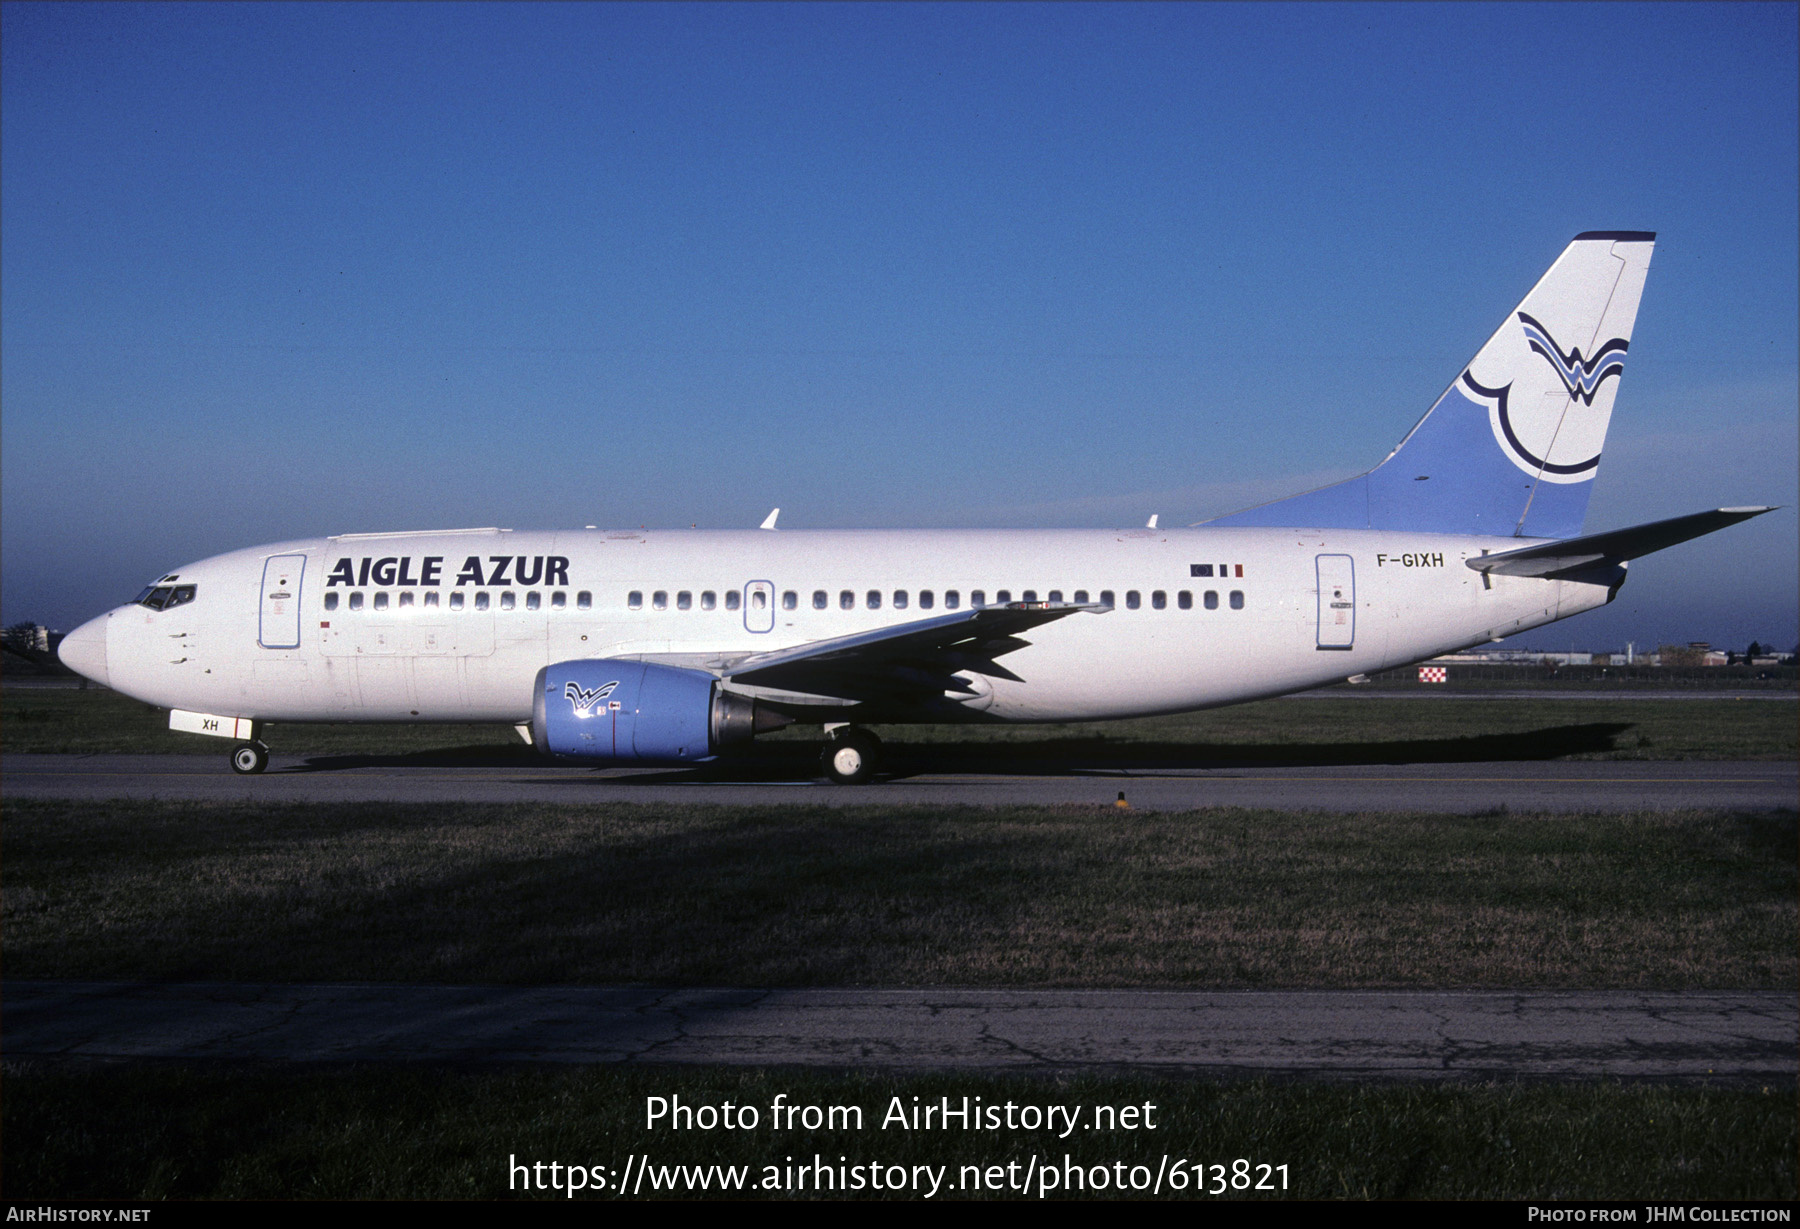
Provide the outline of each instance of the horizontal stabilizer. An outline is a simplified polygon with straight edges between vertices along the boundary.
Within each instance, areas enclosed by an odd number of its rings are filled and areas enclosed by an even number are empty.
[[[1718,509],[1603,533],[1571,538],[1466,560],[1466,566],[1482,573],[1547,578],[1600,565],[1615,564],[1637,558],[1715,531],[1776,509],[1762,506]]]

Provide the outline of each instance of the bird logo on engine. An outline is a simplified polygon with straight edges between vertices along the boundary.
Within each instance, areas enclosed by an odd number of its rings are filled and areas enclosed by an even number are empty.
[[[595,707],[619,686],[616,680],[592,689],[584,689],[575,681],[567,682],[564,691],[565,698],[571,703],[574,715],[579,718],[588,718],[595,715]]]

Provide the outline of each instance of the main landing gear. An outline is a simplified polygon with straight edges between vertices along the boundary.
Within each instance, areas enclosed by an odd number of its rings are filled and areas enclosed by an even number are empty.
[[[261,741],[245,741],[235,744],[230,755],[230,761],[233,771],[239,774],[260,774],[266,769],[269,758],[269,749]]]
[[[821,758],[821,765],[825,774],[836,784],[863,784],[868,782],[880,766],[882,743],[872,732],[846,726],[831,732]]]

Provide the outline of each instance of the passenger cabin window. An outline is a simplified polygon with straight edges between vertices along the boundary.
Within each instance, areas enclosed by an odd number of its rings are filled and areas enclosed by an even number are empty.
[[[1214,610],[1218,609],[1219,604],[1217,592],[1209,590],[1204,593],[1203,603],[1206,610]]]
[[[741,596],[737,590],[731,590],[726,593],[725,598],[725,608],[729,611],[736,611],[740,608]]]
[[[328,592],[325,596],[323,605],[326,611],[333,611],[337,609],[339,602],[339,595],[335,592]]]
[[[1029,603],[1037,601],[1036,590],[1026,590],[1022,593],[1021,600]]]
[[[652,598],[652,607],[656,610],[666,610],[668,606],[668,596],[667,591],[654,591]]]
[[[1060,603],[1064,600],[1061,590],[1051,590],[1047,596],[1047,600],[1053,603]]]
[[[440,606],[440,594],[434,590],[425,594],[423,604],[425,607],[436,608]]]
[[[453,610],[460,610],[464,608],[465,602],[465,595],[460,592],[453,592],[450,597],[449,608]]]
[[[490,594],[482,590],[475,595],[474,608],[479,611],[490,609]]]
[[[815,610],[824,610],[828,608],[829,601],[827,592],[822,590],[812,592],[812,605]]]
[[[850,610],[854,609],[855,603],[855,597],[853,592],[848,590],[840,591],[839,598],[839,607],[843,610]]]
[[[1159,610],[1166,609],[1167,605],[1167,598],[1166,591],[1153,591],[1152,598],[1152,608]]]
[[[983,590],[973,590],[970,595],[970,608],[982,608],[986,606],[985,593]]]
[[[946,609],[951,610],[959,609],[960,603],[960,593],[956,590],[947,590],[944,595],[944,605]]]
[[[908,592],[905,590],[896,590],[893,594],[892,603],[894,609],[906,609],[909,603]]]
[[[789,611],[797,609],[798,605],[798,594],[794,591],[784,591],[782,598],[782,609]]]
[[[643,593],[640,591],[631,591],[628,595],[628,608],[632,610],[638,610],[642,608],[643,604]],[[588,595],[584,593],[580,596],[585,599]],[[585,603],[582,608],[586,608]]]
[[[592,598],[591,591],[580,591],[577,595],[576,604],[578,609],[586,610],[592,607]],[[635,594],[636,604],[641,606],[641,594]]]
[[[866,600],[867,608],[871,610],[880,609],[882,604],[882,596],[880,590],[869,590],[866,594]]]
[[[1077,590],[1074,594],[1073,601],[1078,604],[1088,604],[1089,600],[1088,590]]]
[[[514,592],[510,590],[506,590],[501,593],[500,600],[500,607],[504,610],[510,610],[515,608],[516,604],[516,596]]]
[[[562,591],[557,591],[552,594],[551,603],[552,609],[563,609],[566,607],[567,597],[566,593]]]
[[[353,611],[362,609],[364,604],[364,595],[359,591],[350,593],[348,604],[348,608]]]
[[[692,608],[692,595],[691,591],[681,591],[677,593],[676,606],[678,610],[686,611]]]
[[[1179,592],[1177,596],[1177,604],[1180,609],[1185,610],[1191,609],[1193,605],[1192,592],[1183,590]]]
[[[526,597],[526,608],[529,610],[538,610],[541,606],[541,596],[539,592],[535,591],[530,591]]]
[[[710,611],[715,609],[717,604],[715,591],[702,591],[700,598],[700,606],[702,610]]]
[[[1101,591],[1099,604],[1109,609],[1115,607],[1115,596],[1113,591],[1109,590]]]
[[[759,610],[766,609],[768,602],[768,595],[763,589],[757,589],[751,593],[751,604],[753,609]]]
[[[1011,601],[1011,594],[1009,590],[998,590],[995,596],[995,603],[998,605],[1005,605]]]
[[[374,594],[373,607],[376,610],[383,610],[388,608],[389,602],[389,594],[385,591],[379,591]]]
[[[1126,598],[1126,605],[1128,609],[1135,610],[1140,608],[1141,602],[1139,591],[1127,591]]]
[[[927,610],[934,608],[934,595],[932,590],[921,590],[918,595],[918,600],[919,608]]]
[[[401,607],[412,607],[415,603],[415,596],[413,592],[409,591],[402,591],[399,595],[397,604]]]
[[[1244,608],[1244,595],[1242,591],[1232,590],[1229,599],[1231,608],[1235,610],[1240,610]]]

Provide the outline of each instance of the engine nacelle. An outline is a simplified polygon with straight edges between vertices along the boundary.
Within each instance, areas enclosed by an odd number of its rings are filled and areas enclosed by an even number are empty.
[[[625,659],[587,659],[557,663],[538,672],[531,728],[535,748],[543,754],[620,763],[692,763],[712,758],[723,747],[749,740],[757,731],[787,724],[787,718],[759,709],[753,699],[720,689],[716,677],[705,672]]]

